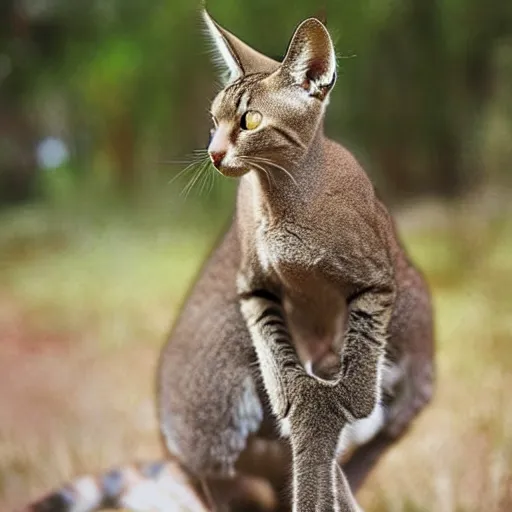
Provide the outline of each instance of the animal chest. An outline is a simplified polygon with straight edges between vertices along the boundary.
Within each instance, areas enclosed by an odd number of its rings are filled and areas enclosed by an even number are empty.
[[[330,281],[325,270],[330,260],[329,250],[321,239],[313,239],[311,231],[299,228],[293,225],[282,224],[270,228],[263,222],[255,232],[255,243],[258,262],[262,270],[268,278],[278,283],[281,288],[291,296],[296,296],[304,298],[310,301],[318,302],[326,294],[330,295],[336,285]]]

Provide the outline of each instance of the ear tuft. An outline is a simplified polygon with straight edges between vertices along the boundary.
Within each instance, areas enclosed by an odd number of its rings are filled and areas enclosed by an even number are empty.
[[[326,28],[327,26],[327,12],[325,6],[324,6],[319,9],[314,17],[315,18],[319,20]]]
[[[312,96],[323,100],[334,85],[336,77],[336,58],[333,44],[329,34],[323,23],[315,18],[310,18],[301,23],[294,33],[281,69],[291,76],[295,83],[303,88]]]
[[[211,39],[218,53],[220,63],[228,70],[229,74],[228,82],[234,81],[244,75],[255,73],[272,73],[279,67],[279,63],[255,50],[216,23],[204,8],[203,13],[203,17],[206,24],[207,32]]]
[[[235,80],[243,75],[243,69],[239,60],[234,50],[227,39],[222,28],[213,20],[205,8],[204,7],[202,14],[206,27],[206,33],[212,42],[217,55],[213,62],[228,73],[228,77],[227,81],[230,82]]]

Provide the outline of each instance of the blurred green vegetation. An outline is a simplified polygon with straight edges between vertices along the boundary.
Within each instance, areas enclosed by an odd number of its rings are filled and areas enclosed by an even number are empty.
[[[199,16],[200,3],[182,0],[143,2],[136,0],[92,0],[88,2],[4,0],[0,9],[0,200],[24,200],[32,194],[44,196],[51,173],[58,173],[62,193],[69,195],[82,190],[85,183],[95,183],[98,189],[130,197],[142,188],[157,187],[180,171],[180,165],[162,165],[164,161],[183,159],[195,148],[205,148],[210,120],[206,108],[218,88]],[[424,194],[454,196],[488,182],[510,184],[512,105],[512,3],[499,0],[392,0],[385,2],[370,0],[327,1],[322,5],[339,54],[339,77],[328,113],[328,134],[343,141],[357,153],[385,195],[392,201]],[[212,0],[207,6],[218,21],[258,49],[277,58],[282,56],[295,26],[303,18],[317,14],[318,4],[309,0],[291,2]],[[42,172],[34,151],[39,143],[50,136],[63,140],[71,156],[65,169]]]
[[[93,215],[81,211],[37,205],[15,210],[0,217],[0,282],[1,296],[21,305],[28,315],[32,325],[52,331],[72,332],[79,340],[84,332],[91,342],[105,348],[120,346],[134,337],[133,326],[140,340],[151,338],[147,327],[160,312],[164,328],[168,328],[172,319],[183,299],[184,291],[227,220],[226,210],[204,213],[196,212],[193,223],[178,210],[142,208],[134,209],[122,206],[113,211],[110,205],[98,207]],[[131,324],[128,318],[139,319]],[[161,345],[163,338],[156,340]]]

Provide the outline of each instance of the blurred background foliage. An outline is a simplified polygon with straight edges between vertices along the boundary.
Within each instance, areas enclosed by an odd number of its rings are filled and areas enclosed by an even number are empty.
[[[154,372],[160,346],[197,269],[232,212],[236,181],[180,172],[196,157],[193,150],[206,147],[210,125],[208,107],[219,86],[202,30],[198,3],[187,0],[87,0],[0,0],[0,510],[9,510],[72,476],[140,458],[162,457],[153,399]],[[327,132],[355,152],[389,204],[394,208],[407,247],[431,282],[436,308],[439,382],[437,396],[410,436],[388,454],[360,496],[367,511],[503,512],[512,510],[512,297],[512,2],[501,0],[358,0],[330,1],[209,0],[209,10],[220,23],[263,52],[280,59],[296,24],[306,17],[324,12],[339,55],[339,74],[327,115]],[[190,194],[187,184],[197,181]]]
[[[206,108],[216,90],[196,3],[185,0],[94,0],[74,4],[63,0],[3,0],[0,10],[0,134],[1,138],[0,169],[1,201],[8,201],[51,193],[56,186],[65,195],[83,189],[84,183],[127,194],[170,177],[178,170],[160,163],[188,155],[193,148],[205,148],[209,120]],[[512,104],[510,85],[512,78],[512,3],[499,0],[452,0],[436,1],[408,0],[326,2],[322,5],[306,0],[290,2],[216,0],[208,6],[220,22],[265,53],[280,58],[298,21],[324,10],[339,53],[339,77],[328,116],[328,134],[344,141],[363,160],[382,192],[391,200],[430,194],[452,197],[489,181],[510,182]],[[36,147],[49,136],[60,139],[69,152],[66,169],[54,174],[41,172],[36,157]]]

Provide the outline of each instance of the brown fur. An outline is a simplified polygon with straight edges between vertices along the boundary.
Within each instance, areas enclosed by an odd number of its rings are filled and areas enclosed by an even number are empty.
[[[163,354],[160,375],[160,404],[162,428],[170,448],[198,475],[231,474],[248,436],[259,428],[266,397],[257,391],[260,374],[274,416],[289,426],[294,478],[294,509],[299,510],[354,510],[356,506],[335,462],[340,434],[350,424],[371,414],[381,397],[387,405],[384,424],[375,438],[356,450],[344,470],[354,490],[388,446],[399,437],[431,396],[433,376],[432,321],[429,294],[423,279],[404,254],[391,219],[361,167],[347,150],[324,136],[322,126],[328,91],[334,82],[332,43],[325,28],[314,19],[305,21],[296,32],[283,63],[249,74],[240,68],[251,68],[237,57],[230,82],[211,105],[217,128],[210,149],[223,152],[219,170],[226,175],[241,176],[235,221],[202,272]],[[259,111],[266,122],[252,132],[239,128],[244,109]],[[236,56],[236,39],[211,21],[217,40]],[[316,364],[315,371],[330,380],[323,380],[303,369],[308,359]],[[379,377],[388,367],[393,378]],[[244,59],[252,59],[244,46]]]

